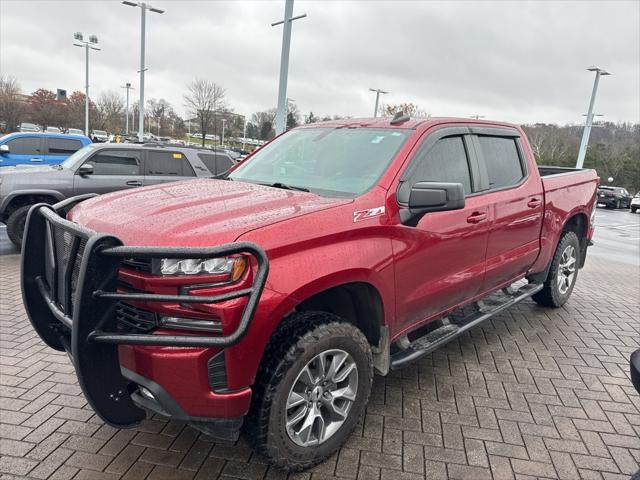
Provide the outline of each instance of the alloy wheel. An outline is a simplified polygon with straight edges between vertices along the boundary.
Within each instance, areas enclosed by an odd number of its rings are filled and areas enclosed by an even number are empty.
[[[562,253],[558,268],[557,281],[559,292],[563,295],[567,293],[572,284],[573,279],[575,275],[577,258],[575,247],[569,244]]]

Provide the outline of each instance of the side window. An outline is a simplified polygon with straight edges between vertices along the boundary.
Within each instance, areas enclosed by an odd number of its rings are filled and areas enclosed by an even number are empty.
[[[10,154],[32,155],[36,155],[41,153],[40,148],[41,143],[41,139],[37,137],[21,137],[10,140],[6,144],[8,145]]]
[[[228,171],[234,164],[230,157],[226,155],[222,155],[218,154],[216,157],[216,173],[221,174]]]
[[[58,138],[48,138],[48,153],[51,155],[69,155],[82,148],[82,143],[78,140]]]
[[[199,153],[198,156],[213,175],[218,175],[223,173],[229,170],[233,166],[233,162],[229,156],[224,154],[216,153]]]
[[[92,175],[116,175],[137,176],[141,175],[140,168],[140,152],[136,151],[120,150],[101,150],[84,163],[93,165],[94,170]]]
[[[151,176],[195,176],[195,172],[184,155],[180,152],[166,151],[158,151],[154,150],[148,152],[145,168],[145,174]]]
[[[405,182],[407,191],[406,194],[408,200],[408,193],[413,183],[423,181],[462,183],[466,195],[472,193],[470,171],[465,145],[461,136],[444,137],[437,141],[430,149],[418,154],[417,165],[410,182]]]
[[[198,153],[199,158],[204,164],[210,172],[212,175],[216,175],[217,173],[215,162],[215,155],[212,153]]]
[[[519,183],[524,176],[524,171],[516,143],[515,138],[485,136],[479,136],[478,138],[486,166],[491,190],[515,185]]]

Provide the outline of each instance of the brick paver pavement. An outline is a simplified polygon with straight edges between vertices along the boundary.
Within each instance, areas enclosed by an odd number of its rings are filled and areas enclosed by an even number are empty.
[[[572,299],[562,310],[543,309],[528,301],[506,312],[412,366],[383,378],[377,376],[366,417],[341,452],[312,471],[289,476],[296,479],[321,479],[408,480],[428,478],[509,479],[548,478],[575,479],[630,479],[640,465],[640,398],[628,380],[628,355],[640,345],[640,272],[636,266],[610,263],[592,256],[580,276]],[[271,468],[242,441],[235,445],[215,444],[189,427],[154,417],[136,429],[119,431],[101,423],[82,396],[67,355],[45,348],[30,326],[22,307],[18,279],[18,255],[0,257],[0,478],[71,479],[280,479],[288,476]]]

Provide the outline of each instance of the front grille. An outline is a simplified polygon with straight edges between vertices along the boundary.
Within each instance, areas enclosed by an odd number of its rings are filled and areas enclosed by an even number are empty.
[[[116,309],[117,330],[122,333],[146,333],[152,330],[156,327],[156,314],[138,307],[122,302],[118,302]]]
[[[130,268],[141,271],[147,272],[151,272],[151,259],[144,259],[128,258],[121,260],[121,264],[125,267]]]

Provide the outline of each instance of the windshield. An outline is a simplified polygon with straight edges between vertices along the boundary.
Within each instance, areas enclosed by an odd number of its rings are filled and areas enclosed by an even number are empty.
[[[86,157],[95,147],[95,145],[90,144],[85,146],[68,157],[62,162],[60,164],[62,167],[70,169],[72,168]]]
[[[248,161],[232,172],[229,177],[234,180],[270,185],[277,184],[304,188],[324,196],[357,196],[369,190],[381,176],[410,134],[410,130],[369,128],[318,128],[294,129],[261,149]]]

